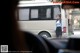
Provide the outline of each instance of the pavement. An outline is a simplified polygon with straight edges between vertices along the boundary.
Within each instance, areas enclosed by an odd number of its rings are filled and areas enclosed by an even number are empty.
[[[80,30],[74,30],[73,34],[74,32],[74,34],[69,37],[71,38],[80,38]]]

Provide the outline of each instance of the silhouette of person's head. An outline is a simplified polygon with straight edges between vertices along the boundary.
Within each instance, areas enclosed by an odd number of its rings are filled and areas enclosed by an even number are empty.
[[[61,14],[58,14],[57,16],[57,20],[61,20]]]
[[[9,46],[10,48],[9,49],[13,48],[14,46],[16,50],[26,50],[25,47],[26,49],[24,38],[24,34],[20,31],[16,18],[16,14],[15,13],[17,9],[17,6],[19,2],[19,0],[0,0],[4,3],[0,4],[0,13],[1,27],[0,31],[1,29],[1,35],[2,33],[0,40],[0,45],[5,45],[5,44]]]

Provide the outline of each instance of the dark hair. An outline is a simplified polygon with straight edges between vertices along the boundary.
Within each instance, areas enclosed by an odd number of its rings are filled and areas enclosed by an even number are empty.
[[[61,18],[61,14],[58,14],[59,18],[60,20]]]

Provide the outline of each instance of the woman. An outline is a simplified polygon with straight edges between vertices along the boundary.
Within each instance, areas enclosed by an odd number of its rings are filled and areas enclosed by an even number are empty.
[[[56,37],[61,37],[62,35],[62,28],[61,19],[61,15],[58,15],[58,18],[56,22]]]

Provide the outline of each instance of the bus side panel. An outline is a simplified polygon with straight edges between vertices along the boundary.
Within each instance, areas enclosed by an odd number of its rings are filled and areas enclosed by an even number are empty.
[[[29,31],[37,35],[40,31],[49,31],[50,35],[51,34],[55,34],[56,26],[56,20],[39,20],[35,21],[19,21],[20,26],[21,30],[25,31]],[[51,35],[53,36],[55,35]]]

